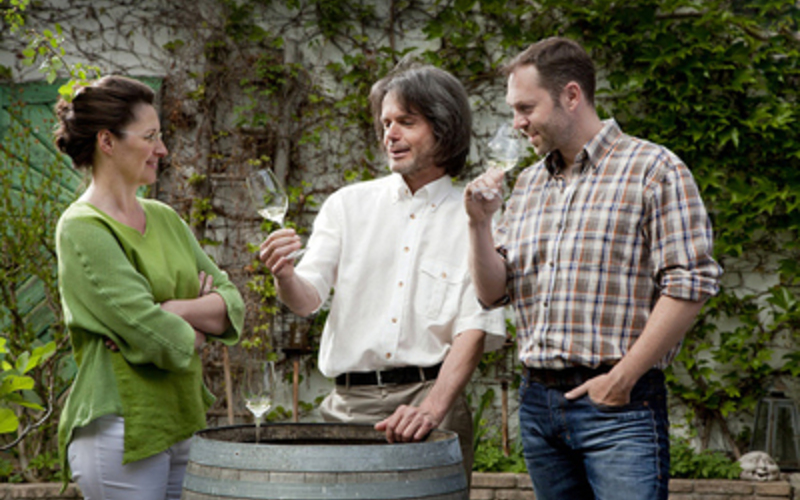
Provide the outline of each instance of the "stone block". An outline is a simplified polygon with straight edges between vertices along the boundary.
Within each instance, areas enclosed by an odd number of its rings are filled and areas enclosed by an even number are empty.
[[[694,493],[709,494],[746,495],[752,495],[754,491],[754,487],[753,483],[747,481],[733,480],[703,480],[699,481],[695,481],[694,488]]]
[[[500,500],[535,500],[535,495],[532,490],[525,491],[521,490],[495,490],[495,499]]]
[[[503,488],[516,488],[517,484],[517,478],[515,474],[501,473],[473,473],[472,480],[472,486],[480,488],[492,488],[496,489]]]
[[[785,481],[775,481],[769,482],[755,483],[755,492],[757,497],[763,496],[764,497],[779,497],[790,498],[792,489],[790,484]]]
[[[669,493],[685,493],[694,491],[694,481],[689,479],[670,479],[669,484]]]
[[[0,490],[4,495],[0,496],[0,499],[7,500],[15,499],[20,500],[24,499],[61,500],[81,499],[82,495],[76,485],[70,484],[63,493],[60,492],[61,488],[61,483],[27,483],[21,484],[8,485],[6,491]]]
[[[516,480],[517,478],[517,487],[521,489],[533,489],[531,477],[527,474],[518,474]]]
[[[473,487],[470,491],[469,500],[494,500],[495,498],[494,494],[496,490],[492,489],[482,489],[484,488],[477,489]]]

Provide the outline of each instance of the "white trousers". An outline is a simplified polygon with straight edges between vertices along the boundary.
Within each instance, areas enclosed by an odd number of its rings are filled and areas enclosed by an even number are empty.
[[[124,448],[124,419],[116,415],[109,415],[98,418],[86,426],[75,430],[73,439],[68,448],[68,457],[73,479],[77,484],[86,500],[180,500],[183,480],[188,460],[190,439],[185,440],[156,455],[123,465],[122,460]]]

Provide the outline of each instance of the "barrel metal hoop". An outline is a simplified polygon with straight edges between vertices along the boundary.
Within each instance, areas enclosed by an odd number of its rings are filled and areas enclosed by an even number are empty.
[[[237,481],[199,477],[186,475],[183,490],[221,497],[227,497],[241,499],[278,499],[341,500],[364,499],[385,500],[415,498],[427,498],[459,491],[464,492],[463,498],[466,499],[467,486],[463,473],[448,476],[415,481],[411,480],[397,483],[357,483],[335,484],[297,483],[270,483]]]

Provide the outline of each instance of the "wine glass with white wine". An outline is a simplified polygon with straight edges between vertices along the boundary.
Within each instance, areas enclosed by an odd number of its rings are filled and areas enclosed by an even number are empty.
[[[284,226],[284,220],[288,207],[289,197],[280,182],[271,169],[267,168],[252,172],[249,176],[246,181],[251,200],[259,215],[276,223],[283,228]],[[292,259],[302,256],[306,249],[299,249],[286,256]]]
[[[517,132],[508,124],[504,122],[498,129],[494,136],[488,144],[489,152],[487,163],[490,169],[497,168],[507,172],[513,169],[516,165],[519,159],[521,152],[521,146]]]
[[[522,149],[519,139],[518,133],[508,124],[504,123],[499,128],[487,145],[489,150],[487,162],[488,170],[499,169],[507,173],[517,165]],[[491,199],[500,194],[496,190],[485,188],[477,189],[484,198]]]
[[[243,377],[241,383],[241,395],[247,409],[253,414],[256,428],[256,444],[260,441],[259,437],[260,433],[260,424],[264,416],[272,407],[276,381],[274,362],[261,360],[249,360],[244,363],[244,368]]]

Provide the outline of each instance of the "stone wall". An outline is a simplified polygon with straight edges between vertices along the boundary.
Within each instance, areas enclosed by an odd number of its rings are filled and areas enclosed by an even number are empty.
[[[786,481],[779,481],[762,483],[736,480],[698,480],[672,479],[670,483],[670,491],[669,500],[777,500],[784,499],[789,500],[794,499],[791,484]],[[536,500],[528,474],[488,473],[473,473],[471,495],[469,500]]]
[[[670,483],[670,500],[789,500],[794,499],[791,484],[785,480],[765,483],[734,480],[695,480],[673,479]],[[473,473],[470,500],[535,500],[530,480],[527,474],[493,473]],[[82,497],[75,486],[70,485],[62,495],[60,491],[61,484],[49,483],[40,484],[10,484],[0,485],[0,500],[68,500],[80,500]]]
[[[62,493],[60,483],[31,483],[29,484],[4,484],[0,485],[0,500],[26,500],[30,499],[43,500],[77,500],[83,498],[78,489],[73,485],[69,485],[66,490]]]

